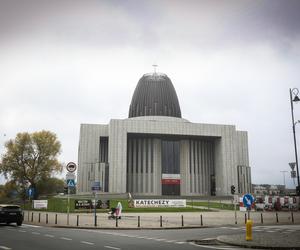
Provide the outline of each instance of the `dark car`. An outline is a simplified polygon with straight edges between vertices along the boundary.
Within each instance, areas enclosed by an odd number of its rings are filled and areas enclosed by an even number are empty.
[[[23,216],[21,208],[17,205],[5,204],[0,204],[0,223],[7,223],[5,224],[15,223],[19,226],[21,226],[23,221]]]

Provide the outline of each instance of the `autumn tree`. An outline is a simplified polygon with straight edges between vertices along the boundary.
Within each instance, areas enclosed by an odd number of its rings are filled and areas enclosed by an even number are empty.
[[[42,180],[50,178],[51,174],[55,172],[62,172],[62,165],[57,158],[61,150],[61,145],[55,134],[49,131],[39,131],[41,132],[27,133],[18,133],[15,139],[11,139],[5,143],[5,152],[0,163],[0,173],[3,173],[6,179],[11,179],[23,187],[29,186],[36,189],[35,195],[37,192],[37,183]]]

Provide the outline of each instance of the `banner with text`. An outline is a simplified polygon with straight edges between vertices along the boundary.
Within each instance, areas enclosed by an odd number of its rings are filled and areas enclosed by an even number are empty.
[[[169,199],[138,199],[134,200],[134,207],[138,208],[157,207],[186,207],[186,200],[184,199],[173,200]]]

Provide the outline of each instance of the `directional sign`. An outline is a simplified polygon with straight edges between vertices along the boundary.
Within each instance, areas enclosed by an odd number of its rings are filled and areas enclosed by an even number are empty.
[[[243,197],[243,203],[245,207],[250,208],[252,205],[254,201],[254,197],[250,194],[245,194]]]
[[[67,182],[68,187],[75,187],[76,185],[75,184],[75,180],[73,179],[68,179]]]
[[[67,171],[72,173],[76,171],[77,167],[75,163],[73,162],[69,162],[66,167]]]
[[[34,195],[34,189],[35,188],[31,187],[27,190],[28,197],[33,197]]]

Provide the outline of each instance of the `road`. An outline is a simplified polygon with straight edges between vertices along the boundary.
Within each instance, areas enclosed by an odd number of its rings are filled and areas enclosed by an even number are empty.
[[[57,228],[29,225],[25,224],[19,228],[13,225],[8,226],[4,225],[0,225],[0,249],[9,250],[41,250],[39,249],[48,250],[68,249],[66,250],[98,249],[109,250],[107,249],[120,250],[125,250],[140,249],[144,250],[153,249],[168,249],[172,250],[181,249],[240,249],[242,248],[221,245],[217,246],[203,246],[196,245],[188,240],[214,238],[220,235],[224,235],[240,233],[245,227],[230,227],[208,228],[177,230],[103,230],[81,229],[75,229]],[[291,230],[300,230],[299,226],[294,228],[281,226],[263,226],[252,229],[255,230],[263,230],[270,233],[280,230],[287,233]]]

